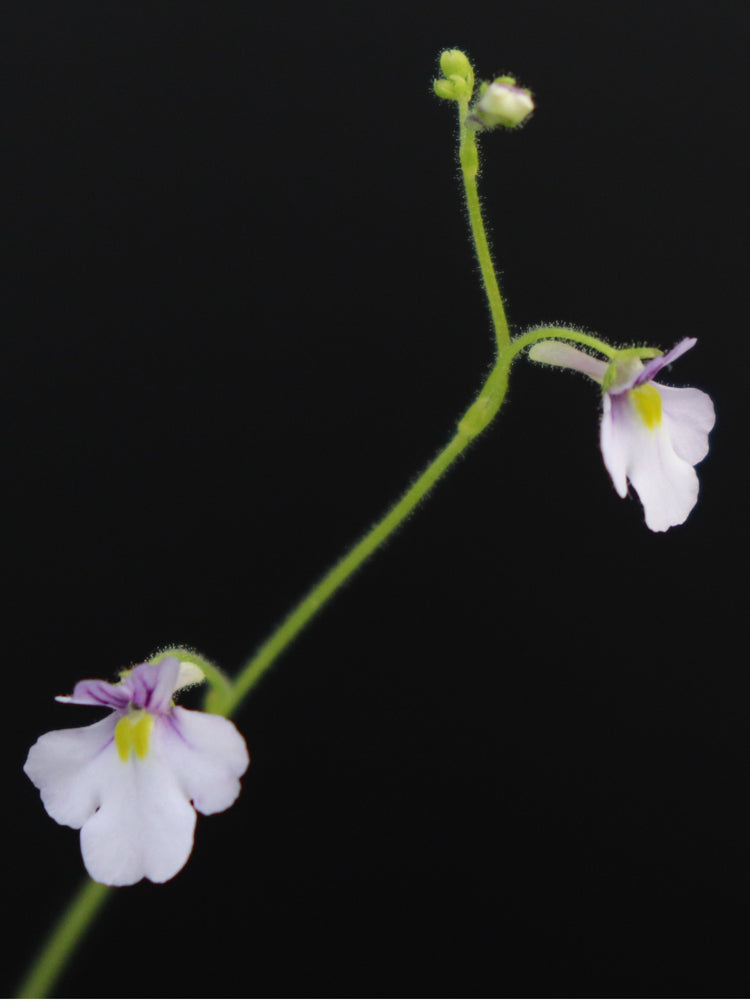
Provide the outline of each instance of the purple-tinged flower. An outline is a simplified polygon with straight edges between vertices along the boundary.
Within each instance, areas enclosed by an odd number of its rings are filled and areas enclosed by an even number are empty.
[[[144,878],[161,883],[173,877],[184,866],[192,850],[197,811],[205,815],[220,812],[232,805],[241,790],[239,780],[250,763],[245,741],[232,723],[224,717],[174,706],[173,693],[203,677],[198,667],[168,656],[157,663],[143,663],[124,673],[117,684],[87,679],[76,684],[73,694],[55,699],[62,702],[110,708],[112,713],[90,726],[50,732],[42,736],[30,750],[23,770],[40,791],[45,809],[54,821],[81,830],[81,850],[90,878],[110,886],[130,885]]]
[[[644,508],[646,524],[653,531],[660,532],[684,522],[697,502],[699,483],[694,467],[709,452],[708,435],[715,423],[715,411],[710,397],[700,389],[667,387],[652,380],[660,371],[695,345],[696,338],[684,338],[667,353],[643,363],[640,359],[624,352],[609,364],[559,341],[540,341],[532,346],[528,354],[532,360],[579,370],[603,386],[603,410],[600,431],[600,444],[605,466],[619,495],[626,497],[628,479],[636,491]]]
[[[481,89],[479,98],[467,120],[473,128],[493,128],[497,126],[513,128],[521,124],[531,115],[535,107],[533,98],[529,90],[518,86],[513,76],[502,76]]]

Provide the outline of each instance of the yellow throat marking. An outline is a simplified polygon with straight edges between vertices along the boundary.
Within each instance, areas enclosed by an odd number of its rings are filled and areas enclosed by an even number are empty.
[[[115,742],[120,758],[123,762],[127,761],[134,750],[139,759],[145,758],[149,748],[149,740],[154,721],[152,715],[141,708],[122,717],[116,725],[114,734]]]
[[[661,425],[662,415],[662,404],[661,397],[658,391],[653,385],[647,383],[629,391],[630,398],[637,412],[650,431]]]

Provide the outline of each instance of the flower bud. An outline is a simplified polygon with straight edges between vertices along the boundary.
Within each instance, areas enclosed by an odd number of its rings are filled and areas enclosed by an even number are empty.
[[[457,100],[459,97],[456,86],[456,83],[452,80],[441,78],[433,81],[433,87],[435,95],[441,98],[451,100]]]
[[[471,79],[473,75],[473,71],[470,63],[466,55],[462,51],[455,49],[444,51],[440,57],[440,68],[445,77],[449,77],[457,75],[467,80]]]
[[[498,126],[512,128],[517,126],[527,119],[534,109],[535,105],[530,91],[517,86],[514,77],[499,77],[484,88],[469,118],[469,122],[476,128],[492,128]]]
[[[444,77],[433,82],[434,91],[438,97],[458,101],[464,100],[468,102],[471,98],[474,85],[474,75],[472,67],[467,57],[462,51],[455,49],[442,51],[440,58],[440,67]]]

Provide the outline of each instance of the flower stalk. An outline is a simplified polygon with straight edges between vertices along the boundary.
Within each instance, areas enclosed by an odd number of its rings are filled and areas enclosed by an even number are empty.
[[[47,997],[67,965],[74,951],[112,893],[111,888],[86,878],[53,929],[46,943],[33,961],[27,976],[19,986],[15,995],[22,1000]]]

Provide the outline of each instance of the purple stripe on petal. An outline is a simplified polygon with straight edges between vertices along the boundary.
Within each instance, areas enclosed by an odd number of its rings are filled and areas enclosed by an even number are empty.
[[[55,700],[64,703],[78,704],[109,707],[118,710],[126,710],[129,699],[127,692],[124,692],[120,684],[113,684],[97,679],[89,679],[78,682],[75,687],[72,696],[57,696]]]
[[[148,677],[143,675],[143,665],[138,665],[133,669],[132,673],[125,678],[122,685],[127,688],[130,694],[130,700],[137,706],[141,708],[146,708],[150,699],[152,691],[152,687],[148,682]]]
[[[151,712],[161,714],[169,710],[177,681],[180,665],[176,657],[166,657],[157,663],[140,664],[122,681],[122,688],[134,704]]]

